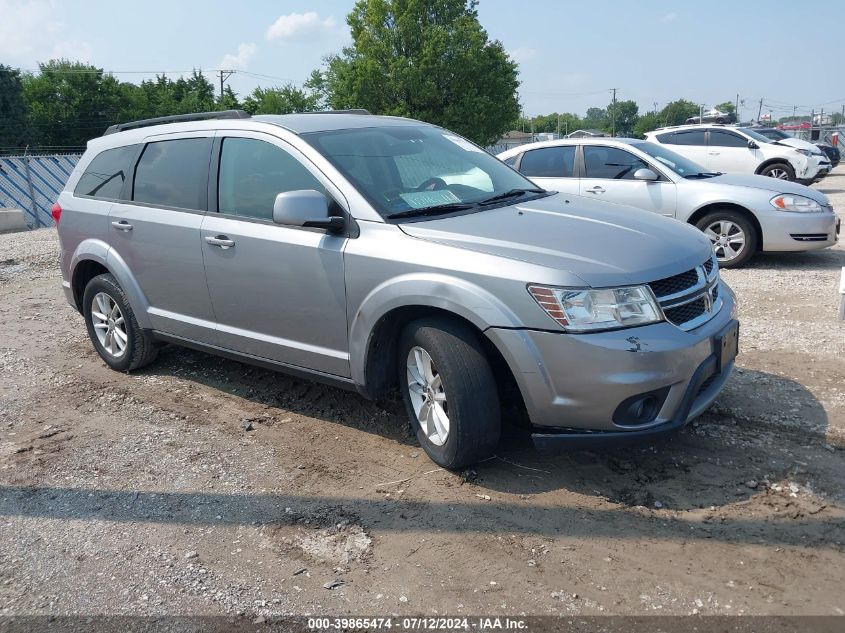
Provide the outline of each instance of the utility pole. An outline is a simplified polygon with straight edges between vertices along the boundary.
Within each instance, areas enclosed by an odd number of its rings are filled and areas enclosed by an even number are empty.
[[[222,104],[224,94],[224,82],[236,72],[233,70],[219,70],[218,73],[220,84],[220,100]]]
[[[657,113],[658,103],[659,102],[653,102],[653,106],[654,106],[653,112],[656,114]]]
[[[739,113],[739,94],[738,92],[736,96],[735,111],[735,115],[737,118],[737,122],[741,121],[740,120]]]
[[[560,133],[560,115],[558,112],[557,117],[557,136],[559,140],[561,138]]]
[[[762,112],[763,99],[761,96],[759,103],[758,114],[757,121],[759,124],[761,114]]]
[[[613,87],[612,92],[613,96],[612,97],[612,137],[615,137],[615,123],[616,115],[615,111],[616,103],[616,95],[617,89]]]

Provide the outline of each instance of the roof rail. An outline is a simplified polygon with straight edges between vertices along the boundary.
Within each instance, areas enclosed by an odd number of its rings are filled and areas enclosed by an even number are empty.
[[[371,115],[371,112],[365,109],[356,108],[358,109],[325,110],[297,113],[295,114],[343,114],[366,115]]]
[[[159,117],[112,125],[107,128],[103,136],[127,130],[135,129],[162,124],[180,122],[220,119],[243,119],[250,118],[249,114],[242,110],[226,110],[224,111],[193,113]]]

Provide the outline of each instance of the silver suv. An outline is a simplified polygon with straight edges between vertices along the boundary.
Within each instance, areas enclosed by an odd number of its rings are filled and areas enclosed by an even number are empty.
[[[249,117],[238,111],[123,124],[91,142],[54,208],[62,247],[63,287],[71,304],[83,314],[93,346],[110,367],[127,372],[153,361],[161,344],[174,343],[311,378],[380,398],[398,387],[421,445],[435,462],[447,468],[462,467],[492,454],[499,440],[503,401],[511,399],[527,413],[534,442],[540,447],[643,437],[676,429],[705,410],[716,397],[733,367],[738,335],[734,296],[721,279],[709,241],[695,228],[637,209],[621,215],[616,205],[547,192],[459,135],[418,121],[352,112]]]

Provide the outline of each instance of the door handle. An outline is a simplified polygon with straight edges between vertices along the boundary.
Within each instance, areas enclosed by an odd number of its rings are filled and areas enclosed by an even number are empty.
[[[605,189],[600,186],[595,186],[590,188],[586,189],[587,192],[592,193],[604,193]]]
[[[115,221],[111,222],[112,227],[118,230],[126,232],[133,230],[133,226],[125,220],[120,221]]]
[[[717,156],[720,155],[720,152],[709,152],[709,155],[713,156]]]
[[[219,235],[215,237],[211,236],[207,236],[204,238],[207,243],[211,245],[217,246],[225,250],[235,245],[235,242],[224,235]]]

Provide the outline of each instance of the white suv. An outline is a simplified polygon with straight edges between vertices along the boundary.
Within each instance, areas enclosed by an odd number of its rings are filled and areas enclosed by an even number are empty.
[[[663,128],[645,134],[649,141],[669,146],[675,152],[713,171],[728,173],[752,173],[806,184],[810,184],[826,172],[821,165],[822,157],[812,153],[808,150],[780,145],[748,128],[706,124]]]

